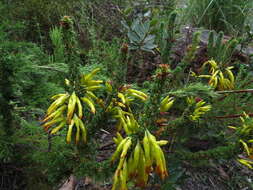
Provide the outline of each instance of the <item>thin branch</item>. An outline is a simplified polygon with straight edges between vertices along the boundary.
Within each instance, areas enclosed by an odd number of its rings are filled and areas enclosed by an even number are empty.
[[[108,143],[103,145],[99,147],[98,151],[99,149],[99,151],[107,149],[111,146],[114,145],[114,142],[110,142]]]
[[[221,116],[217,116],[214,118],[219,119],[230,119],[242,117],[245,115],[243,114],[236,114],[234,115]],[[251,117],[253,117],[253,113],[248,113],[247,115]]]
[[[219,91],[216,93],[221,94],[234,93],[253,93],[253,89],[246,89],[244,90],[238,90],[224,91]]]
[[[63,73],[67,73],[65,71],[58,69],[54,67],[46,66],[36,66],[33,68],[39,68],[44,69],[51,70]]]

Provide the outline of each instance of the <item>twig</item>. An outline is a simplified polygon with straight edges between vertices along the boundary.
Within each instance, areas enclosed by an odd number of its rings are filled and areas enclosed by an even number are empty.
[[[106,148],[111,146],[114,145],[114,142],[110,142],[106,144],[105,144],[101,146],[100,146],[98,150],[100,150],[100,151],[105,149]]]
[[[111,134],[107,131],[103,129],[100,129],[100,131],[109,135]]]
[[[234,115],[221,116],[217,116],[214,118],[219,119],[227,119],[238,118],[244,116],[244,114],[236,114]],[[251,117],[253,117],[253,113],[248,113],[247,115]]]
[[[51,70],[63,73],[67,73],[64,71],[53,67],[47,66],[34,66],[34,68],[38,68]]]
[[[221,94],[234,93],[253,93],[253,89],[246,89],[244,90],[238,90],[224,91],[219,91],[216,93]]]

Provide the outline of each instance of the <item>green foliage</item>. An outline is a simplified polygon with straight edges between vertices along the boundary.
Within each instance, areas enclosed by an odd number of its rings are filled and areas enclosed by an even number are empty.
[[[252,98],[251,93],[243,93],[235,94],[237,93],[233,93],[228,96],[222,95],[223,96],[219,95],[222,100],[223,101],[218,101],[214,103],[214,106],[218,108],[217,109],[215,114],[218,115],[225,115],[242,114],[244,110],[246,113],[251,112],[251,108],[250,107],[252,106],[251,101],[252,103]],[[235,82],[235,90],[244,89],[250,89],[253,87],[252,83],[249,83],[252,77],[252,72],[250,72],[247,66],[243,65],[242,64],[239,68],[238,74],[237,74]]]
[[[128,47],[124,42],[120,48],[120,39],[115,38],[111,42],[107,42],[102,40],[98,40],[94,42],[94,47],[86,54],[87,60],[86,66],[80,69],[83,71],[87,70],[89,71],[93,68],[99,67],[102,69],[100,73],[98,73],[98,78],[106,80],[111,80],[116,86],[120,86],[126,82],[126,77],[128,58]]]
[[[194,97],[207,97],[214,98],[218,96],[218,94],[217,93],[213,91],[211,87],[203,84],[201,83],[192,83],[187,86],[183,88],[178,89],[171,92],[169,92],[169,94],[180,98],[193,96]]]
[[[17,144],[21,144],[21,150],[19,152],[23,151],[22,159],[27,168],[26,175],[31,179],[27,182],[36,182],[40,179],[39,185],[41,183],[53,184],[66,177],[71,173],[76,158],[72,147],[66,145],[64,138],[57,136],[52,137],[50,140],[47,138],[47,134],[43,133],[41,128],[38,123],[34,122],[29,122],[29,123],[22,119],[21,124],[23,129],[16,132],[15,136]],[[30,174],[34,173],[34,175]]]
[[[57,0],[52,1],[48,0],[15,0],[8,3],[7,8],[9,10],[16,10],[14,11],[9,11],[8,19],[12,19],[17,21],[24,22],[26,27],[23,34],[23,38],[38,42],[43,43],[49,42],[48,34],[51,26],[57,25],[59,20],[62,16],[67,15],[74,9],[74,7],[78,5],[79,1],[77,0],[67,2],[63,4],[61,1]]]
[[[100,39],[106,40],[112,40],[113,38],[122,36],[120,28],[122,18],[124,17],[121,10],[122,9],[127,6],[128,2],[129,1],[113,0],[95,0],[91,1],[81,1],[80,6],[81,7],[80,11],[77,16],[77,18],[80,24],[84,29],[81,30],[88,32],[86,33],[94,33],[92,34],[93,36],[95,32],[96,37]]]
[[[194,25],[198,26],[202,26],[209,29],[218,31],[223,31],[227,33],[236,35],[242,33],[243,31],[252,7],[252,2],[249,0],[230,0],[226,1],[220,0],[189,0],[187,6],[188,4],[186,12],[185,18],[191,21]]]
[[[238,44],[238,42],[236,39],[232,39],[226,42],[224,42],[224,36],[223,32],[218,32],[220,33],[216,36],[214,32],[215,31],[211,31],[209,35],[207,51],[208,55],[210,59],[213,59],[219,63],[223,64],[224,65],[228,64],[231,60],[232,56],[235,51]]]
[[[176,67],[172,72],[175,78],[175,82],[174,80],[175,85],[177,85],[183,81],[187,83],[187,79],[189,78],[189,73],[187,78],[185,73],[187,68],[191,67],[191,64],[194,60],[196,56],[197,52],[199,48],[200,38],[201,33],[199,32],[195,32],[193,35],[192,43],[188,46],[184,56],[180,63],[178,63]]]
[[[43,53],[41,49],[34,44],[30,43],[11,41],[7,38],[7,34],[5,38],[1,38],[0,52],[1,54],[0,63],[0,100],[1,104],[0,111],[1,109],[0,115],[1,131],[0,135],[3,142],[1,142],[1,161],[8,163],[12,163],[19,159],[19,155],[17,149],[17,142],[14,137],[16,132],[21,128],[20,119],[23,118],[30,120],[41,115],[43,111],[43,105],[47,105],[47,97],[56,91],[61,90],[48,79],[52,73],[49,74],[42,69],[39,69],[39,66],[43,65],[49,58]],[[6,34],[3,30],[1,34]]]
[[[252,76],[252,61],[246,54],[241,55],[247,59],[247,64],[240,62],[234,53],[241,45],[241,54],[251,42],[252,36],[250,26],[245,28],[246,19],[250,20],[248,16],[251,1],[232,1],[227,2],[219,0],[189,0],[186,8],[189,14],[181,15],[181,9],[177,9],[175,0],[157,1],[133,1],[103,0],[85,1],[74,0],[64,3],[59,1],[13,0],[0,3],[0,90],[0,165],[8,164],[22,171],[23,182],[31,189],[50,189],[73,173],[77,177],[92,177],[95,183],[102,181],[110,185],[115,168],[106,160],[100,161],[100,157],[109,158],[114,148],[110,143],[113,139],[117,145],[121,138],[112,138],[116,131],[122,134],[122,139],[127,138],[132,140],[127,154],[120,156],[119,160],[128,161],[138,140],[144,146],[145,128],[154,134],[159,145],[169,143],[160,150],[165,155],[168,167],[171,176],[162,182],[152,174],[160,171],[153,170],[149,176],[150,190],[159,185],[162,189],[190,189],[185,183],[190,179],[201,184],[207,183],[209,176],[217,175],[217,167],[222,167],[228,173],[230,178],[222,183],[222,187],[241,189],[248,187],[251,173],[247,170],[247,177],[243,177],[245,170],[235,159],[244,156],[247,151],[244,141],[251,148],[252,135],[242,135],[240,130],[231,130],[228,126],[242,127],[238,118],[242,113],[252,113]],[[49,102],[48,98],[57,93],[76,91],[78,95],[85,95],[89,82],[101,83],[101,88],[97,91],[96,96],[96,114],[89,114],[89,104],[84,104],[84,111],[80,116],[87,128],[88,144],[74,146],[65,143],[65,139],[62,134],[66,134],[69,129],[68,125],[57,134],[46,133],[41,126],[41,121]],[[234,89],[225,92],[216,90],[192,75],[192,69],[200,74],[202,61],[206,59],[214,59],[222,69],[234,65],[233,73],[235,77]],[[182,41],[178,21],[183,15],[195,25],[217,30],[210,32],[206,52],[200,55],[205,48],[200,41],[201,36],[199,32],[194,33],[189,47],[180,47],[190,43]],[[83,76],[82,84],[78,83],[82,73],[91,73],[97,66],[102,70],[90,81]],[[129,83],[140,79],[138,74],[147,68],[148,74],[144,78],[144,83]],[[221,30],[226,34],[241,34],[240,38],[225,41],[226,37]],[[121,30],[120,22],[124,18],[126,33]],[[131,181],[127,183],[129,189],[136,189]],[[178,52],[182,56],[178,59],[172,60]],[[248,119],[246,124],[252,127],[252,119]],[[37,42],[37,44],[25,42],[24,39]],[[65,78],[70,79],[66,85],[62,82]],[[124,169],[119,164],[118,174]],[[166,173],[160,174],[161,178],[165,177]],[[78,115],[79,108],[73,111]],[[210,169],[210,173],[201,170]],[[204,111],[198,108],[209,108]],[[100,149],[105,145],[106,150]],[[153,164],[154,168],[160,164]],[[72,131],[75,135],[77,130]]]
[[[12,161],[14,156],[13,153],[13,144],[11,142],[7,141],[7,138],[4,138],[4,135],[2,130],[1,129],[0,135],[1,139],[0,144],[1,142],[0,148],[1,152],[0,150],[0,162],[3,163],[8,163]]]
[[[245,49],[243,48],[246,48],[250,45],[253,38],[253,32],[251,27],[249,23],[248,25],[245,26],[245,33],[243,34],[242,35],[240,38],[238,38],[239,43],[241,44],[241,48],[240,49],[241,51]],[[252,56],[251,54],[250,56]]]
[[[161,23],[160,30],[161,36],[160,34],[159,44],[161,48],[161,52],[162,60],[164,64],[168,64],[169,62],[169,58],[171,51],[172,46],[175,39],[175,30],[177,13],[176,12],[172,12],[169,16],[168,22],[164,24],[165,23]]]
[[[181,158],[179,159],[195,162],[199,160],[206,160],[213,159],[217,160],[222,159],[229,159],[232,157],[233,157],[239,153],[240,151],[238,144],[234,145],[233,143],[232,145],[224,146],[220,146],[216,148],[205,151],[199,151],[195,153],[184,152],[182,151],[176,153],[177,156]]]
[[[13,70],[13,74],[8,76],[11,78],[9,79],[12,83],[11,87],[13,91],[12,100],[21,106],[24,105],[32,105],[37,106],[42,104],[48,99],[44,95],[51,93],[52,88],[48,88],[49,85],[55,89],[52,84],[48,83],[48,86],[42,85],[43,84],[47,84],[47,78],[49,75],[46,76],[46,72],[43,70],[37,69],[47,61],[46,55],[42,52],[40,48],[36,47],[36,45],[27,43],[17,42],[9,42],[7,41],[1,44],[1,54],[3,55],[2,60],[3,64]],[[27,97],[20,102],[20,99],[17,97],[22,97]]]
[[[65,57],[64,55],[65,51],[65,47],[63,41],[63,36],[62,29],[57,27],[54,27],[50,32],[50,36],[54,49],[54,61],[57,62],[65,62]]]
[[[155,42],[155,36],[150,34],[150,22],[151,21],[147,20],[143,22],[141,17],[136,19],[135,19],[131,25],[132,26],[127,26],[127,24],[125,22],[124,25],[128,31],[127,35],[129,39],[130,43],[129,50],[141,50],[149,52],[153,52],[153,49],[157,47],[158,46],[154,44]]]
[[[183,64],[190,64],[194,59],[196,55],[198,48],[199,48],[200,38],[201,33],[199,32],[195,32],[193,35],[192,44],[189,46],[188,47],[187,51],[182,61]]]

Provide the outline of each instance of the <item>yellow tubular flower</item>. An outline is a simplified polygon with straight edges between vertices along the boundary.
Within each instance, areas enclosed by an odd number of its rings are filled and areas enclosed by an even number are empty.
[[[208,78],[209,80],[208,84],[214,88],[214,89],[223,90],[232,90],[234,87],[235,78],[233,72],[231,71],[233,68],[232,66],[228,67],[226,67],[224,71],[220,67],[214,60],[209,60],[203,64],[202,68],[206,67],[208,65],[210,66],[209,75],[200,75],[195,77],[204,78]]]
[[[187,97],[187,102],[190,106],[194,106],[194,110],[192,114],[189,115],[189,119],[193,121],[195,121],[199,119],[200,117],[206,113],[211,110],[211,105],[205,105],[206,103],[205,101],[201,100],[197,102],[196,101],[193,97]]]
[[[151,134],[148,130],[146,130],[143,139],[135,141],[132,137],[128,137],[124,138],[121,142],[115,137],[115,142],[117,145],[116,151],[114,153],[111,159],[112,162],[116,160],[119,160],[118,166],[115,172],[113,181],[114,180],[112,189],[127,190],[127,185],[128,181],[132,180],[135,184],[135,186],[143,188],[147,185],[149,176],[153,171],[153,166],[157,167],[155,171],[161,179],[165,179],[168,175],[166,166],[166,162],[164,154],[160,146],[167,144],[166,140],[157,141],[155,136]],[[117,134],[120,138],[121,140],[121,135]]]

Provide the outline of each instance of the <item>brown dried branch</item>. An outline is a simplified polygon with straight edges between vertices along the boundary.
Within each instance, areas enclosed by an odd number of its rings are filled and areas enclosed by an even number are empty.
[[[243,114],[236,114],[234,115],[221,116],[217,116],[214,118],[219,119],[230,119],[242,117],[245,115]],[[247,115],[251,117],[253,117],[253,113],[248,113]]]
[[[234,93],[253,93],[253,89],[246,89],[244,90],[238,90],[224,91],[219,91],[216,93],[221,94]]]

